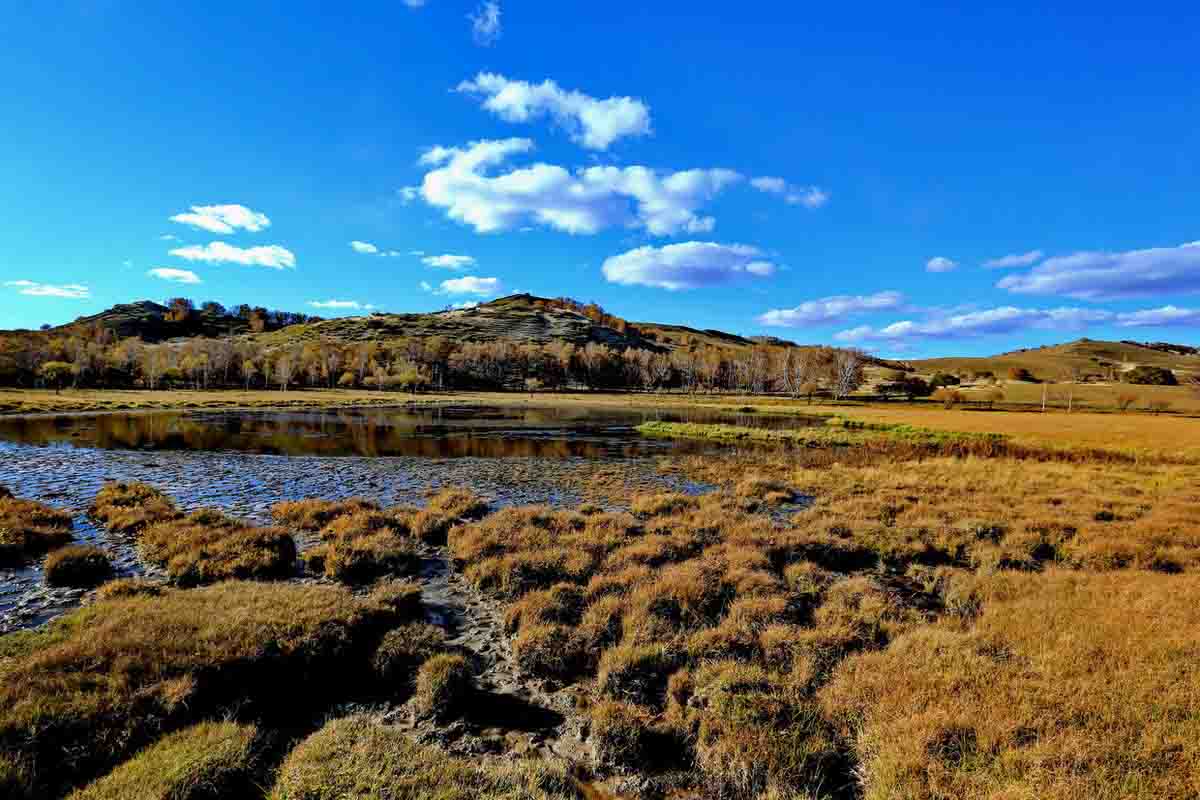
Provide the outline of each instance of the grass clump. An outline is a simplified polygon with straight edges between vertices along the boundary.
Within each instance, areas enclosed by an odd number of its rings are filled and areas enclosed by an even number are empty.
[[[171,734],[145,749],[104,777],[70,795],[70,800],[215,800],[253,794],[259,771],[258,730],[253,726],[227,722],[204,722]]]
[[[69,613],[42,630],[0,638],[0,757],[21,759],[37,768],[32,778],[44,794],[88,779],[151,741],[160,731],[178,728],[225,707],[240,703],[245,713],[285,717],[342,690],[360,670],[366,676],[371,653],[383,631],[412,618],[411,587],[387,585],[361,599],[342,588],[232,581],[191,590],[168,590],[159,596],[138,595],[110,597]]]
[[[177,519],[156,523],[142,530],[138,538],[139,550],[145,559],[164,566],[172,580],[181,585],[194,586],[224,580],[277,579],[290,577],[295,568],[296,546],[288,531],[279,527],[259,527],[225,515],[217,509],[203,509]]]
[[[178,518],[181,514],[172,500],[156,488],[142,482],[110,482],[100,489],[89,510],[89,514],[104,524],[106,528],[117,533],[137,533],[153,524]]]
[[[47,557],[44,568],[47,585],[86,588],[93,587],[105,581],[112,575],[113,567],[110,559],[106,552],[98,547],[81,545],[63,547],[53,552]]]
[[[387,686],[400,685],[406,687],[414,681],[417,671],[425,661],[444,650],[446,636],[442,629],[425,623],[411,623],[387,632],[372,657],[372,667],[377,677]]]
[[[339,516],[367,511],[379,511],[378,503],[362,498],[351,498],[343,500],[324,500],[312,498],[302,500],[277,502],[271,508],[271,514],[278,523],[309,531],[319,531]]]
[[[15,498],[6,488],[0,495],[0,566],[12,566],[66,544],[72,540],[73,517],[68,513],[37,502]]]
[[[116,599],[140,596],[154,597],[163,594],[164,586],[160,583],[142,578],[119,578],[105,583],[98,588],[96,594],[96,600]]]
[[[442,653],[423,662],[417,672],[414,705],[419,714],[443,720],[453,718],[460,710],[473,689],[473,677],[470,665],[462,655]]]
[[[584,798],[563,766],[542,761],[484,761],[455,758],[439,750],[414,744],[403,733],[372,716],[360,715],[331,721],[292,750],[281,767],[269,800],[374,800],[387,797],[402,800],[580,800]]]
[[[368,583],[384,576],[409,574],[415,571],[419,563],[419,556],[411,541],[400,537],[389,528],[375,531],[355,531],[329,535],[325,541],[304,553],[304,560],[309,570],[348,584]]]

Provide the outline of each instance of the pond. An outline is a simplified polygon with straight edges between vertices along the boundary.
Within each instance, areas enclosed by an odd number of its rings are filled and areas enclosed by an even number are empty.
[[[648,420],[796,427],[815,423],[802,417],[723,413],[707,409],[647,409],[454,406],[436,408],[109,413],[0,419],[0,482],[16,495],[75,512],[75,540],[105,547],[123,575],[154,574],[138,557],[134,541],[98,528],[86,515],[87,507],[106,480],[143,480],[170,494],[184,510],[215,506],[258,523],[268,523],[270,505],[283,500],[364,496],[382,504],[423,503],[427,490],[454,486],[473,489],[496,506],[524,504],[576,505],[587,500],[618,508],[633,492],[667,490],[698,492],[708,489],[659,472],[657,460],[664,455],[712,451],[722,444],[642,438],[634,427]],[[0,570],[0,632],[39,624],[80,602],[80,591],[46,587],[40,561]]]

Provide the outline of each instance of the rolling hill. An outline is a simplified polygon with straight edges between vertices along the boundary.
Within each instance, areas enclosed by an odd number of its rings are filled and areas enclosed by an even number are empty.
[[[1110,379],[1138,366],[1154,366],[1170,369],[1181,375],[1200,374],[1200,350],[1189,346],[1163,343],[1112,342],[1083,338],[1069,343],[1008,352],[988,357],[952,357],[911,361],[912,368],[921,373],[948,372],[955,374],[989,372],[1003,379],[1012,368],[1025,369],[1041,380],[1061,380],[1069,376]]]

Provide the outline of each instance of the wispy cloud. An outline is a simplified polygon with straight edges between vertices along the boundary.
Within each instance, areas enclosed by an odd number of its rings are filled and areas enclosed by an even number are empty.
[[[792,308],[770,310],[756,318],[759,323],[767,326],[788,327],[802,327],[826,324],[839,324],[854,316],[870,312],[900,308],[904,301],[904,296],[898,291],[885,291],[869,295],[849,296],[833,296],[804,302]]]
[[[997,286],[1015,293],[1039,295],[1057,295],[1093,301],[1115,300],[1186,293],[1200,293],[1200,242],[1193,242],[1173,247],[1162,247],[1120,252],[1080,252],[1069,255],[1048,258],[1026,273],[1009,275],[998,282]]]
[[[952,339],[1011,333],[1033,328],[1052,330],[1080,330],[1090,325],[1114,321],[1116,315],[1111,311],[1083,308],[1031,309],[1007,306],[945,316],[923,321],[903,320],[878,329],[870,326],[862,326],[837,333],[835,339],[848,342],[906,340],[940,338]]]
[[[164,234],[157,237],[162,241],[176,242],[181,241],[178,237],[172,234]]]
[[[807,208],[814,209],[819,208],[827,204],[830,198],[829,192],[817,186],[797,186],[790,183],[783,178],[775,176],[763,176],[750,179],[750,186],[762,192],[782,196],[787,203],[793,205],[801,205]]]
[[[602,266],[602,272],[609,282],[625,285],[640,285],[673,290],[691,289],[717,285],[746,277],[765,277],[774,274],[777,268],[758,248],[739,244],[726,245],[710,242],[693,241],[658,247],[644,246],[607,259]]]
[[[473,80],[460,82],[455,91],[484,97],[483,107],[508,122],[524,123],[548,114],[568,132],[572,140],[588,149],[605,150],[618,138],[651,134],[650,110],[645,103],[632,97],[620,96],[598,99],[576,90],[565,91],[554,80],[546,80],[539,84],[510,79],[498,74],[481,72]]]
[[[466,270],[472,267],[477,263],[475,258],[465,255],[443,254],[445,255],[427,256],[421,259],[426,266],[452,270]]]
[[[726,169],[695,169],[665,174],[643,166],[595,166],[571,172],[560,166],[538,163],[496,175],[487,174],[514,156],[534,149],[530,139],[517,139],[473,141],[464,148],[435,146],[425,153],[420,162],[434,168],[423,178],[422,195],[428,204],[445,209],[448,218],[470,225],[479,233],[510,230],[534,223],[572,234],[593,234],[612,227],[640,227],[655,235],[709,232],[715,225],[715,218],[698,214],[700,208],[728,186],[742,179],[739,173]]]
[[[1189,309],[1169,305],[1159,308],[1142,310],[1118,314],[1118,325],[1125,327],[1200,327],[1200,308]]]
[[[190,211],[170,216],[169,220],[218,234],[230,234],[240,229],[252,232],[261,231],[271,224],[269,218],[264,214],[254,211],[240,204],[225,204],[225,205],[191,206]]]
[[[501,10],[499,3],[492,0],[486,0],[477,7],[474,13],[468,14],[468,19],[471,23],[474,41],[481,46],[492,46],[502,35]]]
[[[926,264],[925,268],[927,272],[936,273],[943,273],[955,270],[958,266],[958,262],[943,256],[938,256],[930,259]]]
[[[16,289],[20,295],[39,297],[51,297],[71,299],[91,299],[90,290],[86,285],[74,284],[57,285],[47,284],[26,280],[15,280],[5,282],[4,286]]]
[[[983,267],[991,269],[998,269],[1028,267],[1040,261],[1044,256],[1043,250],[1034,250],[1020,254],[1011,254],[998,258],[992,259],[985,261]]]
[[[296,264],[295,254],[283,247],[275,245],[241,248],[221,242],[213,242],[207,245],[191,245],[170,250],[169,254],[191,261],[202,261],[210,263],[233,263],[262,266],[277,269],[294,268]]]
[[[149,276],[172,282],[187,284],[199,284],[203,282],[194,271],[164,267],[159,267],[147,271]]]

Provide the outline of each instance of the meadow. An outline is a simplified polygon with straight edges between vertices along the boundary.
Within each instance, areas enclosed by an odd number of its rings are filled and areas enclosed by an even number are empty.
[[[648,423],[646,435],[699,437],[724,444],[717,452],[660,455],[658,470],[712,488],[701,494],[641,491],[576,506],[495,506],[466,487],[443,488],[418,505],[385,507],[367,500],[315,498],[275,505],[269,525],[235,519],[219,509],[183,510],[159,487],[113,482],[98,494],[88,514],[114,535],[129,536],[160,577],[103,581],[85,605],[44,627],[0,637],[0,795],[18,797],[121,798],[657,798],[799,800],[1191,798],[1200,787],[1200,462],[1195,419],[1179,414],[949,409],[927,404],[817,404],[701,395],[685,402],[778,413],[827,414],[826,425],[785,430],[690,423]],[[497,663],[519,675],[531,703],[556,701],[558,747],[518,746],[516,737],[477,738],[481,728],[515,730],[519,720],[472,720],[497,697]],[[72,516],[44,503],[0,495],[0,524],[10,561],[42,558],[70,540]],[[439,611],[447,578],[496,632],[484,645],[495,661],[464,645]],[[66,553],[63,581],[98,582],[94,554]],[[661,404],[686,399],[613,394],[588,403]]]

